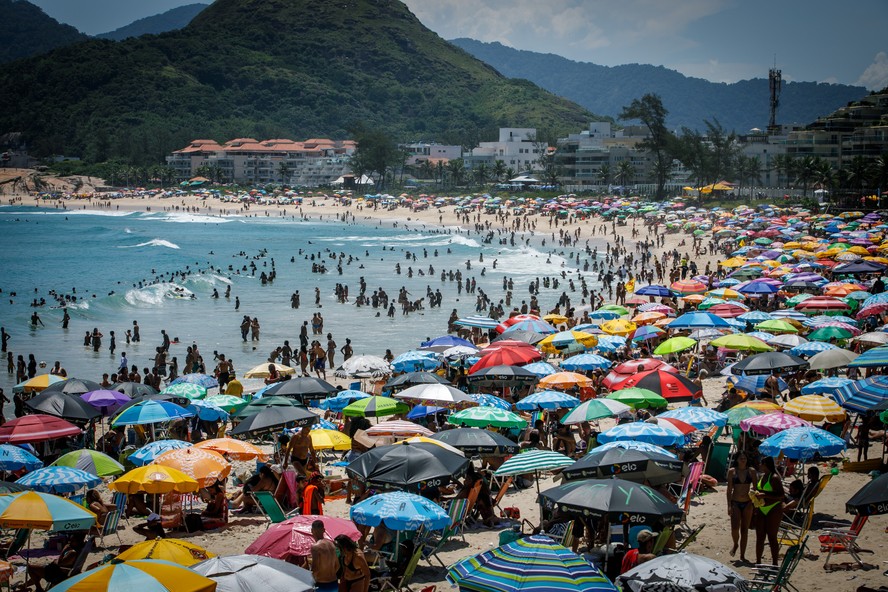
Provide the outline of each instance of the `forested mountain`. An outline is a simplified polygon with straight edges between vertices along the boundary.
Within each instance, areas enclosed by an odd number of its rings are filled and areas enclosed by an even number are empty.
[[[73,27],[62,24],[45,14],[42,9],[24,0],[0,0],[0,64],[18,59],[44,53],[53,49],[81,41],[89,38]]]
[[[732,84],[714,83],[703,79],[687,77],[676,71],[657,66],[632,64],[611,67],[569,60],[561,56],[513,49],[498,43],[486,43],[470,39],[456,39],[451,42],[510,77],[527,79],[554,93],[571,100],[598,114],[617,117],[624,106],[647,93],[658,93],[669,112],[667,123],[673,130],[685,126],[699,130],[704,130],[704,121],[717,119],[727,129],[743,133],[754,127],[766,128],[769,115],[769,94],[767,78],[740,81]],[[818,117],[866,94],[866,88],[846,85],[805,82],[784,82],[778,113],[778,123],[809,123]]]
[[[100,39],[122,40],[131,37],[137,37],[147,34],[159,34],[180,29],[188,25],[194,17],[209,5],[197,3],[174,8],[162,13],[137,20],[129,24],[112,31],[96,35]]]

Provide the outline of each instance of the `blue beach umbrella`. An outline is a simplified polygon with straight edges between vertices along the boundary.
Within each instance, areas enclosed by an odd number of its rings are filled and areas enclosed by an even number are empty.
[[[58,466],[50,466],[37,469],[25,475],[16,481],[17,484],[25,486],[33,490],[48,493],[62,493],[73,492],[85,487],[94,487],[102,482],[101,478],[80,469]]]
[[[751,322],[755,324],[769,320],[773,319],[772,315],[768,313],[760,311],[751,311],[735,317],[739,320],[745,322]]]
[[[851,367],[867,367],[888,366],[888,346],[881,346],[869,350],[865,352],[848,364]]]
[[[531,372],[542,378],[543,377],[559,372],[559,369],[552,365],[546,362],[535,362],[524,366],[522,368]]]
[[[585,371],[599,369],[606,369],[611,367],[612,362],[606,358],[595,354],[584,353],[569,358],[563,361],[559,364],[563,369],[571,371]]]
[[[130,462],[137,466],[143,466],[149,464],[155,460],[155,458],[166,452],[177,449],[191,447],[190,443],[179,440],[171,439],[166,440],[160,440],[148,443],[138,449],[127,457]]]
[[[374,527],[384,524],[387,529],[394,531],[416,531],[422,528],[429,530],[439,530],[449,526],[452,520],[446,511],[434,502],[422,496],[406,492],[396,491],[372,496],[353,506],[350,511],[350,519],[357,524]]]
[[[636,295],[644,296],[665,297],[671,298],[673,296],[672,292],[668,287],[660,285],[647,285],[635,291]]]
[[[801,390],[802,394],[823,394],[831,396],[835,395],[843,387],[852,384],[854,381],[850,379],[841,377],[827,377],[805,385]]]
[[[499,322],[489,317],[475,315],[464,318],[461,318],[453,323],[458,326],[479,328],[484,329],[493,329],[498,326]]]
[[[838,455],[845,450],[846,446],[844,440],[824,430],[813,427],[797,427],[781,431],[763,441],[759,447],[759,452],[767,456],[776,457],[782,454],[788,458],[798,460],[809,460],[817,456],[826,457]]]
[[[189,384],[194,384],[205,388],[206,389],[217,387],[219,386],[217,379],[210,375],[198,373],[193,373],[191,374],[186,374],[179,377],[172,381],[171,385],[186,383]]]
[[[199,418],[199,419],[207,421],[227,421],[230,415],[223,409],[217,406],[204,402],[206,401],[194,400],[185,409],[191,412]]]
[[[509,411],[511,411],[512,407],[511,403],[499,397],[489,394],[469,394],[470,398],[478,403],[479,406],[485,407],[494,407]]]
[[[396,371],[401,372],[432,370],[441,365],[441,363],[434,352],[409,351],[401,354],[392,360],[391,365]]]
[[[838,349],[838,346],[830,343],[818,341],[808,341],[810,342],[803,343],[790,349],[789,353],[793,355],[802,356],[811,356],[821,352],[833,349]]]
[[[439,413],[450,413],[450,409],[443,407],[416,405],[407,414],[406,418],[410,420],[421,419]]]
[[[773,294],[779,291],[780,288],[768,282],[760,281],[754,281],[735,289],[743,294],[760,295],[766,295]]]
[[[669,323],[666,327],[671,330],[674,329],[723,328],[730,328],[730,324],[726,320],[711,313],[703,312],[690,312],[682,315]]]
[[[754,395],[765,388],[765,383],[770,375],[755,375],[751,376],[733,376],[729,377],[727,382],[734,385],[739,390]],[[783,379],[778,376],[778,389],[781,391],[788,389],[788,385]]]
[[[339,412],[351,403],[357,400],[370,397],[371,395],[363,391],[347,389],[339,392],[334,396],[329,397],[318,404],[319,409],[335,411]]]
[[[845,408],[863,414],[888,399],[888,376],[881,375],[855,381],[838,389],[834,394],[835,401]]]
[[[589,314],[589,318],[595,320],[603,321],[612,320],[620,318],[620,314],[614,311],[606,310],[596,310]]]
[[[631,441],[648,443],[663,447],[681,445],[685,440],[684,436],[668,431],[656,424],[643,422],[635,422],[615,426],[599,435],[598,441],[605,444],[618,441]]]
[[[768,342],[775,337],[773,334],[767,332],[761,331],[755,331],[746,334],[753,337],[754,337],[763,341]]]
[[[25,528],[58,531],[69,531],[86,530],[95,525],[97,516],[83,507],[64,498],[55,495],[33,491],[26,491],[7,495],[0,495],[0,526],[7,528]]]
[[[127,425],[143,425],[165,422],[177,418],[192,417],[196,414],[172,403],[161,401],[146,400],[125,409],[112,420],[112,427]]]
[[[677,419],[691,425],[699,430],[708,428],[714,426],[722,426],[726,425],[728,417],[726,414],[704,407],[695,407],[689,406],[675,409],[659,414],[657,417]]]
[[[474,344],[467,340],[454,336],[448,335],[444,335],[421,343],[421,347],[436,347],[445,346],[449,347],[460,346],[475,348]]]
[[[527,411],[543,409],[552,410],[562,408],[572,408],[580,404],[580,400],[563,392],[551,390],[545,390],[526,396],[515,404],[517,409]]]
[[[44,463],[35,456],[18,446],[7,444],[0,444],[0,470],[7,471],[18,471],[23,469],[27,471],[31,471],[43,467]]]

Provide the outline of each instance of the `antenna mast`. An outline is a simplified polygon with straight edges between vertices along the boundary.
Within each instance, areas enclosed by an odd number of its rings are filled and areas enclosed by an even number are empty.
[[[782,88],[782,72],[776,66],[776,56],[774,67],[769,70],[770,113],[768,129],[768,134],[775,134],[779,132],[776,124],[776,116],[779,105],[779,98]]]

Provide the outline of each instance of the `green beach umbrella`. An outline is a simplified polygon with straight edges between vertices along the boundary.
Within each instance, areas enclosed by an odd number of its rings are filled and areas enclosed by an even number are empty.
[[[790,323],[781,319],[771,319],[757,324],[755,327],[757,330],[772,333],[798,333],[798,330]]]
[[[518,415],[512,412],[496,407],[478,406],[465,409],[452,414],[448,418],[448,422],[457,425],[486,428],[488,427],[507,428],[523,428],[527,426],[527,422]]]
[[[393,398],[380,396],[373,396],[358,400],[350,404],[343,409],[343,415],[350,417],[381,417],[399,414],[406,413],[410,410],[410,406]]]
[[[623,315],[629,314],[629,310],[621,306],[614,304],[607,304],[601,307],[597,310],[605,310],[614,312],[618,314]]]
[[[691,348],[695,346],[697,342],[696,340],[683,336],[679,336],[668,339],[660,344],[654,351],[654,355],[666,355],[680,352]]]
[[[125,472],[125,467],[108,455],[98,451],[85,449],[81,449],[66,453],[53,462],[51,466],[56,466],[80,469],[98,477],[104,477],[122,474]]]
[[[562,454],[553,451],[532,449],[513,456],[503,463],[494,473],[498,476],[508,476],[555,470],[575,464],[576,460]]]
[[[764,414],[764,412],[751,407],[744,407],[734,407],[725,412],[728,417],[727,424],[733,428],[739,428],[740,423],[742,420]]]
[[[206,403],[220,408],[230,413],[240,409],[247,405],[247,401],[239,397],[231,395],[218,394],[216,395],[210,396],[205,399]]]
[[[834,339],[849,339],[854,335],[849,331],[841,327],[827,326],[825,327],[821,327],[813,331],[807,336],[810,341],[828,341]]]
[[[292,407],[299,406],[296,400],[288,397],[278,396],[266,396],[252,401],[243,407],[232,416],[232,419],[240,421],[258,413],[267,408],[272,407]]]
[[[727,349],[741,351],[748,351],[759,352],[772,351],[775,349],[758,338],[745,334],[731,334],[716,339],[710,342],[710,345]]]
[[[797,305],[806,300],[813,297],[813,294],[802,293],[787,299],[785,305],[789,308],[793,308]]]
[[[182,382],[184,383],[173,384],[165,388],[161,393],[177,397],[186,398],[190,400],[195,400],[204,398],[207,394],[207,390],[206,388],[196,384],[188,383]]]
[[[573,408],[560,420],[562,424],[569,425],[580,423],[587,421],[593,421],[608,417],[612,417],[631,410],[629,406],[621,402],[603,398],[605,399],[590,399]]]
[[[718,304],[726,303],[727,300],[717,297],[707,297],[697,306],[698,310],[706,310]]]
[[[609,393],[606,398],[618,401],[630,406],[634,409],[651,408],[665,408],[668,403],[665,398],[650,390],[636,387],[632,387]]]

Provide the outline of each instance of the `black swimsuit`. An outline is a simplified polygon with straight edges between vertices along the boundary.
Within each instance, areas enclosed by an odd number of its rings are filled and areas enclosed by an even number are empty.
[[[731,502],[738,510],[742,511],[752,503],[750,499],[744,502],[733,500]],[[737,471],[736,470],[732,481],[735,486],[739,484],[751,483],[751,481],[741,481]],[[746,476],[749,477],[748,468],[747,470]]]

